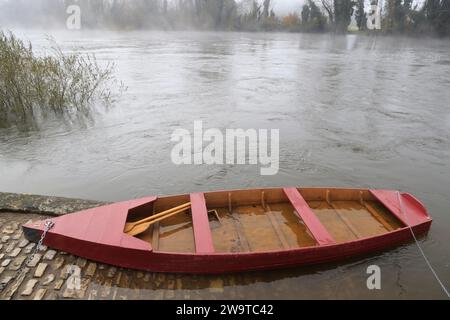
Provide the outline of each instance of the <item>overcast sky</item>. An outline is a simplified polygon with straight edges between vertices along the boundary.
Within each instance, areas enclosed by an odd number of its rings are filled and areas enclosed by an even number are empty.
[[[284,14],[289,13],[295,11],[300,11],[305,1],[306,0],[272,0],[273,4],[274,11],[278,14]]]

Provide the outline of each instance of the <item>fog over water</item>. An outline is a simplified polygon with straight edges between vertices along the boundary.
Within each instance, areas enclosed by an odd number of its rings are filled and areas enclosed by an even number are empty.
[[[450,284],[450,192],[450,77],[450,42],[446,40],[356,36],[336,36],[325,34],[176,32],[78,32],[26,30],[16,29],[16,35],[31,41],[39,53],[49,46],[44,34],[52,35],[65,51],[76,50],[95,54],[101,63],[116,62],[116,76],[129,88],[110,110],[99,112],[89,126],[68,128],[52,122],[41,131],[25,133],[12,129],[0,129],[0,191],[32,193],[116,201],[145,196],[240,188],[288,186],[325,186],[397,189],[413,193],[425,203],[434,219],[431,233],[419,241],[445,283]],[[294,271],[270,274],[268,281],[248,284],[249,293],[255,286],[267,286],[265,298],[273,298],[271,292],[287,297],[294,292],[296,297],[415,298],[443,298],[442,293],[414,244],[411,244],[368,258],[314,271]],[[178,128],[192,129],[195,120],[203,120],[205,128],[280,129],[280,171],[276,176],[260,176],[258,166],[243,165],[203,166],[175,166],[170,159],[172,132]],[[380,265],[383,270],[383,291],[370,293],[365,286],[365,269],[369,263]],[[285,292],[286,281],[296,288]]]

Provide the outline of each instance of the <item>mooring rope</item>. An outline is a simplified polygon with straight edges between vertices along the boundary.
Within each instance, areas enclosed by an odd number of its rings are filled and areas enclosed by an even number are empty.
[[[400,211],[405,218],[405,220],[410,230],[414,240],[420,252],[432,273],[444,292],[450,300],[450,294],[448,290],[444,284],[439,277],[435,270],[432,266],[429,260],[426,256],[420,244],[415,235],[408,218],[404,210],[403,203],[401,197],[400,192],[397,192],[398,199],[400,207]]]

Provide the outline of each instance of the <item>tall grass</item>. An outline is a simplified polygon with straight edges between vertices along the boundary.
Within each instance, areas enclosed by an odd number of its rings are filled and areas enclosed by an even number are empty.
[[[41,56],[34,54],[31,43],[26,44],[12,33],[6,33],[0,30],[0,127],[38,128],[42,121],[50,117],[61,119],[68,122],[83,121],[91,118],[93,107],[96,103],[110,104],[117,94],[112,92],[113,83],[117,83],[113,75],[114,66],[110,63],[105,67],[100,67],[94,55],[85,55],[78,53],[65,54],[54,44],[51,55]]]

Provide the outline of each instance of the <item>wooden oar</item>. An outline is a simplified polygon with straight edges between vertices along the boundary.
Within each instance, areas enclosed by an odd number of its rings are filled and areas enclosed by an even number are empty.
[[[190,207],[191,203],[190,202],[179,206],[165,211],[160,213],[136,222],[131,223],[127,223],[125,226],[125,232],[127,233],[132,230],[132,229],[138,225],[148,222],[152,221],[159,218],[172,213],[181,209],[185,209]]]
[[[174,212],[158,218],[148,222],[143,223],[136,225],[133,229],[128,232],[125,232],[129,235],[134,236],[141,234],[147,230],[154,224],[161,221],[177,215],[186,211],[190,209],[190,207],[186,207],[178,210]]]

